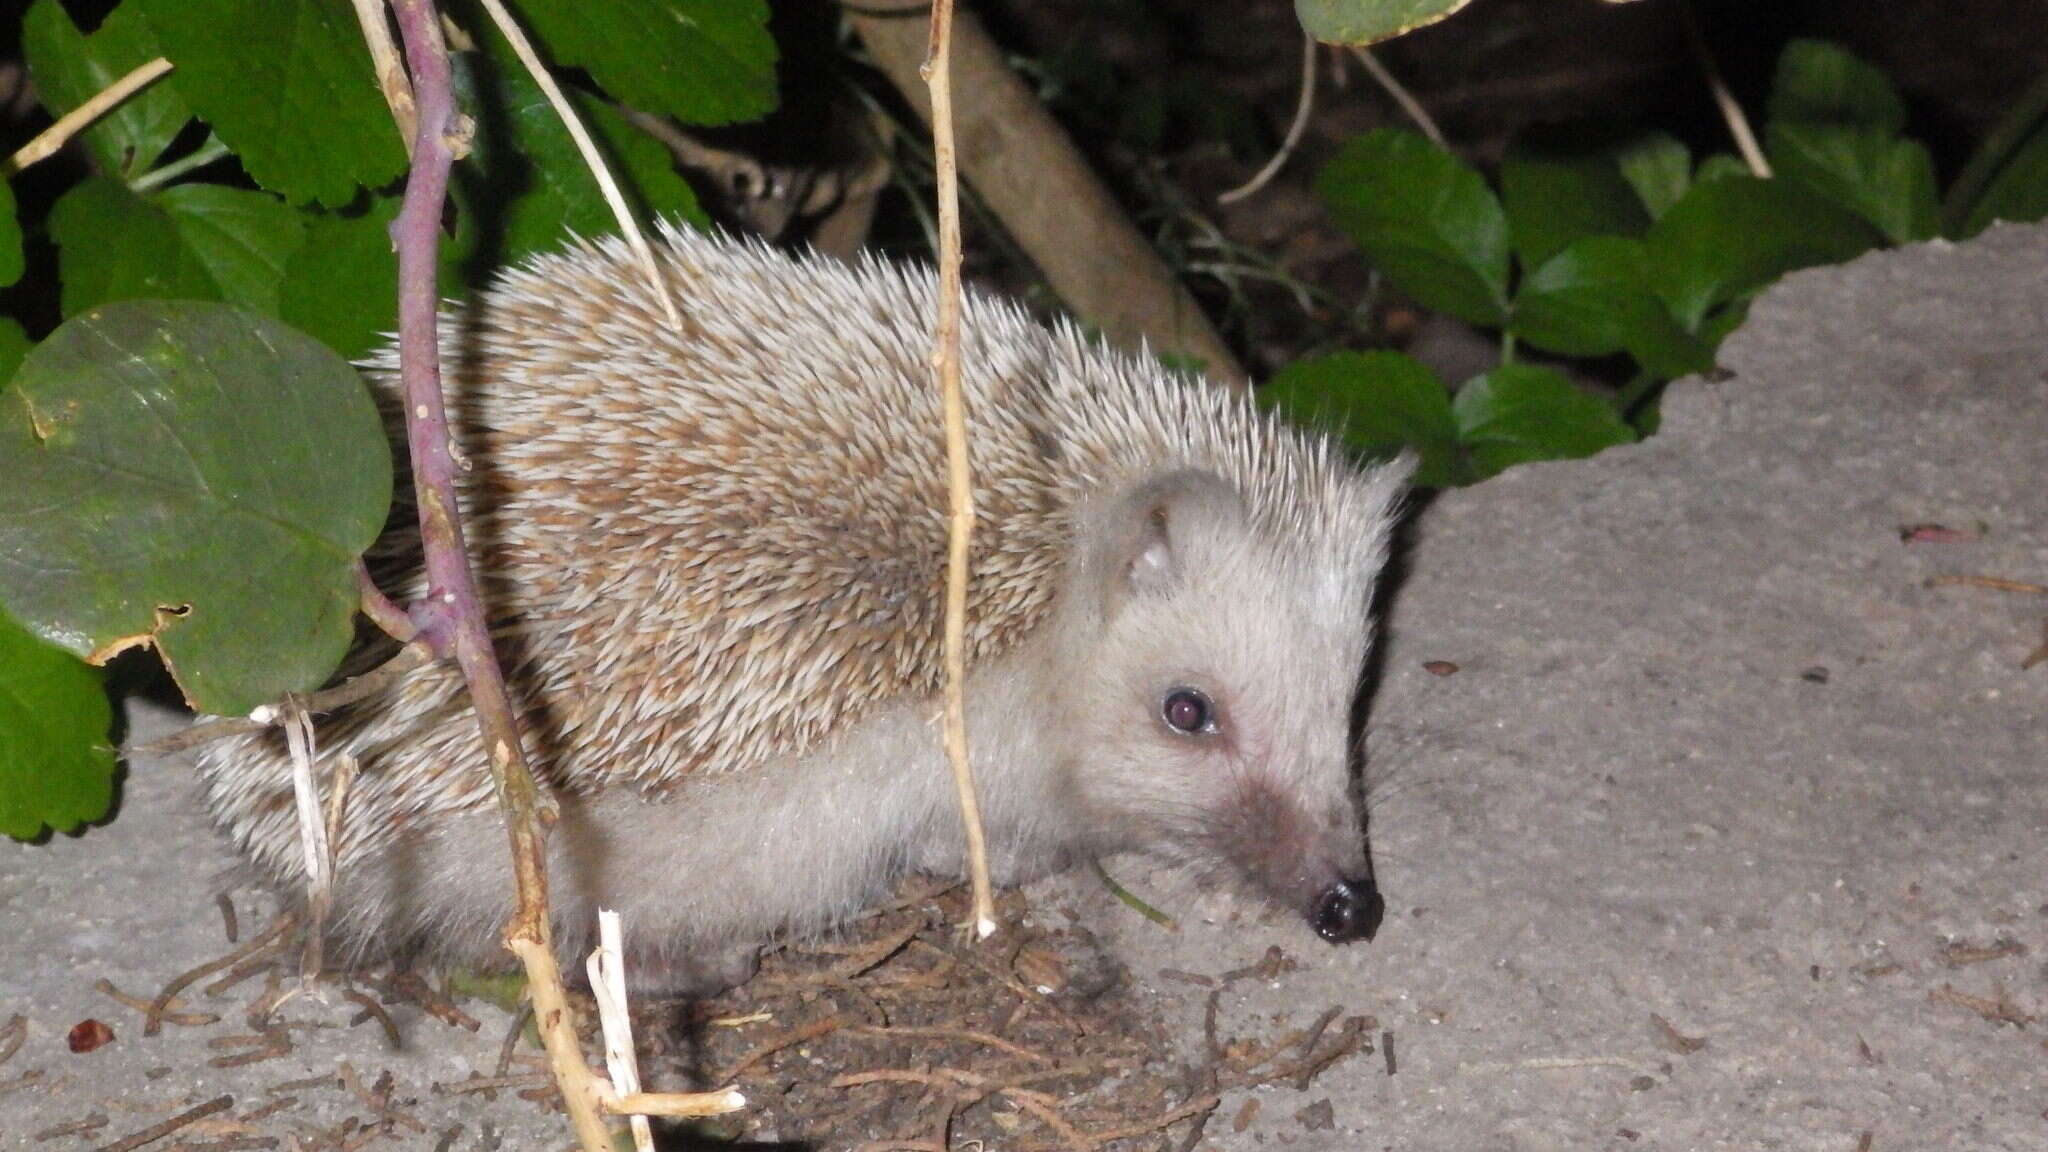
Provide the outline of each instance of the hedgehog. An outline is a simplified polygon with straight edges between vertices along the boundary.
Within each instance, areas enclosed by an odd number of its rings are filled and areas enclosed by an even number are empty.
[[[938,733],[947,501],[939,404],[927,367],[934,273],[870,257],[849,265],[685,228],[662,228],[656,261],[682,317],[675,326],[620,239],[584,240],[529,260],[442,317],[440,340],[470,546],[537,776],[560,804],[548,857],[556,937],[576,955],[600,906],[624,914],[630,981],[642,988],[709,992],[746,979],[764,945],[833,928],[916,872],[962,875],[965,839]],[[970,291],[963,302],[962,356],[976,499],[968,604],[968,717],[995,880],[1018,884],[1093,858],[1136,850],[1292,911],[1328,942],[1371,938],[1384,913],[1369,859],[1354,708],[1373,633],[1371,606],[1408,472],[1401,461],[1361,467],[1330,442],[1261,410],[1247,394],[1174,374],[1152,357],[1104,349],[1069,322],[1046,327],[1017,306]],[[330,933],[356,952],[489,964],[512,898],[511,866],[470,706],[454,668],[436,664],[320,721],[321,755],[352,754],[359,767],[340,830]],[[273,730],[209,745],[197,766],[210,814],[258,875],[289,895],[304,875],[284,744]],[[418,535],[400,511],[370,560],[387,591],[421,591]],[[380,404],[397,410],[397,354],[389,347],[362,365]]]

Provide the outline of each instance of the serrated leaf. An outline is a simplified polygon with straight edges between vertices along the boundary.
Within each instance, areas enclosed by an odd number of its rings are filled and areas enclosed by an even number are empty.
[[[22,236],[11,186],[0,179],[0,286],[10,285],[20,277],[24,269],[24,255],[22,245]]]
[[[1294,361],[1257,392],[1259,402],[1297,423],[1335,435],[1358,456],[1389,459],[1405,448],[1418,453],[1419,463],[1414,482],[1422,487],[1447,487],[1470,480],[1458,446],[1447,388],[1426,366],[1406,355],[1392,351],[1346,352]]]
[[[1799,122],[1866,125],[1888,134],[1896,134],[1905,123],[1905,105],[1889,79],[1879,70],[1838,45],[1819,40],[1801,39],[1789,42],[1780,55],[1768,104],[1767,121],[1774,124]]]
[[[1645,210],[1653,221],[1659,218],[1686,193],[1691,183],[1692,163],[1689,151],[1683,143],[1665,133],[1651,133],[1629,142],[1615,151],[1615,160],[1625,179],[1637,194]]]
[[[219,287],[222,300],[249,305],[269,314],[276,313],[279,285],[287,260],[304,240],[305,216],[274,196],[259,191],[194,182],[165,189],[152,197],[170,216],[182,241]]]
[[[56,114],[71,111],[137,67],[163,55],[138,6],[126,3],[110,13],[90,37],[81,34],[58,0],[37,0],[22,20],[22,50],[41,100]],[[172,77],[167,75],[125,100],[80,134],[104,174],[127,182],[152,168],[193,114]]]
[[[1478,324],[1497,325],[1505,318],[1508,270],[1507,222],[1500,204],[1478,173],[1416,133],[1398,129],[1381,129],[1351,140],[1319,175],[1316,186],[1340,225],[1399,288],[1423,305]]]
[[[1768,152],[1777,178],[1800,184],[1861,216],[1880,230],[1893,245],[1931,238],[1938,231],[1938,206],[1932,157],[1924,146],[1876,126],[1803,122],[1777,122],[1767,129]]]
[[[1590,236],[1576,240],[1524,278],[1518,290],[1510,331],[1536,348],[1572,356],[1602,356],[1626,350],[1656,376],[1670,378],[1712,367],[1712,349],[1677,325],[1651,284],[1650,255],[1643,242],[1628,237]]]
[[[1710,308],[1748,293],[1797,268],[1845,261],[1881,243],[1881,236],[1860,218],[1795,184],[1740,175],[1695,184],[1651,229],[1646,240],[1652,257],[1654,283],[1680,325],[1695,332]]]
[[[367,211],[357,214],[310,214],[305,241],[287,260],[279,290],[279,316],[351,361],[367,355],[397,329],[396,258],[388,228],[401,206],[399,196],[373,198]],[[478,256],[479,246],[474,213],[460,213],[454,237],[444,237],[438,252],[438,289],[444,296],[457,294],[465,284],[464,267]],[[484,280],[503,264],[497,261],[475,268],[471,284]]]
[[[1297,16],[1307,34],[1320,42],[1339,45],[1364,46],[1391,39],[1447,18],[1466,6],[1471,0],[1294,0]]]
[[[506,52],[493,60],[466,53],[457,58],[462,87],[490,114],[481,116],[475,151],[457,170],[457,191],[466,210],[490,229],[494,260],[503,266],[534,252],[560,247],[572,234],[591,236],[618,232],[616,220],[563,122],[537,85]],[[606,103],[572,90],[570,99],[640,217],[655,216],[709,223],[689,185],[677,174],[667,148],[632,127]]]
[[[111,803],[115,756],[109,733],[112,717],[99,672],[57,648],[44,643],[0,613],[0,834],[24,840],[40,836],[47,827],[66,832],[105,815]]]
[[[582,0],[526,0],[518,9],[542,47],[541,57],[554,66],[581,66],[609,93],[627,105],[652,113],[673,116],[688,123],[714,125],[756,119],[772,111],[776,103],[776,47],[767,27],[768,7],[764,0],[607,0],[599,5]]]
[[[1633,442],[1635,434],[1606,401],[1583,392],[1557,372],[1541,366],[1510,363],[1465,383],[1452,405],[1460,440],[1482,479],[1516,464],[1539,460],[1582,458],[1618,444]]]
[[[151,298],[223,300],[274,312],[284,263],[303,240],[303,217],[273,196],[257,191],[205,184],[179,185],[148,196],[138,196],[116,181],[94,176],[69,190],[52,209],[49,229],[59,248],[63,312],[68,316],[113,300]]]
[[[110,301],[140,298],[219,299],[220,288],[181,237],[169,214],[109,177],[90,177],[67,191],[52,207],[48,229],[58,248],[62,311],[67,317]]]
[[[313,201],[336,207],[354,199],[359,186],[380,187],[403,172],[407,157],[397,128],[379,92],[350,0],[129,0],[140,6],[174,67],[179,90],[239,159],[251,178],[295,204]]]
[[[244,308],[199,302],[143,301],[108,304],[68,321],[32,351],[0,399],[0,489],[13,497],[0,511],[0,606],[38,636],[90,661],[137,644],[154,644],[194,708],[238,715],[285,692],[314,689],[333,671],[352,640],[355,598],[354,565],[385,522],[393,472],[384,429],[361,378],[333,352],[281,323]]]
[[[1595,235],[1639,236],[1651,221],[1646,209],[1611,154],[1550,154],[1515,151],[1503,161],[1500,173],[1502,199],[1514,248],[1526,267],[1543,263],[1576,239]]]

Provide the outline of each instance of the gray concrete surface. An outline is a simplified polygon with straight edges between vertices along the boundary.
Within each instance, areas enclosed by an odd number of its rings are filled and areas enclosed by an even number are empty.
[[[1184,930],[1169,936],[1073,877],[1039,886],[1037,901],[1078,908],[1189,1043],[1199,1042],[1202,996],[1159,970],[1223,973],[1280,944],[1300,965],[1276,981],[1237,980],[1223,998],[1223,1031],[1304,1023],[1332,1003],[1377,1016],[1398,1057],[1347,1062],[1303,1094],[1270,1087],[1241,1131],[1242,1098],[1226,1100],[1205,1146],[1535,1152],[1572,1149],[2039,1150],[2048,1146],[2048,931],[2048,669],[2017,666],[2041,640],[2048,599],[1971,587],[1923,587],[1927,576],[1959,572],[2048,581],[2048,228],[2001,228],[1967,245],[1930,244],[1796,275],[1766,294],[1722,353],[1729,377],[1675,386],[1660,437],[1589,461],[1527,467],[1435,502],[1419,516],[1374,710],[1374,828],[1390,916],[1376,943],[1333,951],[1297,928],[1126,864],[1118,874],[1182,916]],[[29,1042],[0,1069],[0,1147],[92,1147],[222,1090],[253,1106],[265,1086],[356,1060],[399,1076],[398,1092],[426,1097],[432,1126],[466,1125],[455,1148],[474,1147],[488,1122],[514,1147],[559,1148],[563,1137],[517,1101],[430,1097],[427,1086],[492,1064],[501,1017],[474,1035],[411,1019],[405,1056],[386,1055],[370,1029],[305,1028],[290,1059],[204,1076],[203,1030],[143,1040],[136,1015],[91,989],[101,975],[134,992],[222,950],[207,877],[225,860],[182,795],[178,768],[144,764],[130,777],[128,814],[111,827],[37,848],[0,843],[0,1013],[31,1017]],[[123,1111],[94,1139],[30,1143],[31,1133],[97,1109]],[[89,1014],[114,1025],[117,1042],[85,1057],[64,1051],[63,1029]],[[1931,522],[1983,534],[1969,541],[1904,544],[1901,526]],[[1295,1112],[1326,1098],[1335,1125],[1311,1131]]]

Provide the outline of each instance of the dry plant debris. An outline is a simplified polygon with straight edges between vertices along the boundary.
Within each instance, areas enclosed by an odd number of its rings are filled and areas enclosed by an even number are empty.
[[[751,982],[711,1001],[634,1004],[644,1077],[661,1090],[738,1086],[752,1103],[743,1114],[692,1122],[687,1129],[712,1140],[797,1141],[865,1151],[992,1148],[1097,1152],[1194,1148],[1225,1092],[1274,1083],[1306,1091],[1331,1066],[1374,1049],[1375,1020],[1334,1006],[1233,1036],[1223,1029],[1223,1000],[1236,980],[1281,980],[1297,964],[1277,947],[1251,966],[1222,974],[1177,973],[1172,982],[1207,1000],[1202,1043],[1178,1047],[1161,1027],[1155,1010],[1085,928],[1043,910],[1034,921],[1015,892],[1002,896],[1003,934],[977,945],[960,934],[968,892],[926,880],[831,937],[772,950]],[[418,1045],[441,1028],[474,1032],[481,1027],[445,979],[398,967],[332,975],[324,1004],[286,993],[296,975],[292,925],[280,921],[224,956],[173,978],[151,999],[106,986],[101,993],[155,1028],[203,1029],[212,1069],[260,1065],[319,1042],[320,1032],[361,1026]],[[286,1148],[338,1152],[378,1146],[469,1146],[483,1133],[420,1112],[421,1099],[509,1094],[551,1110],[562,1104],[522,1012],[509,1023],[494,1066],[436,1084],[404,1084],[383,1068],[342,1064],[335,1073],[239,1090],[240,1101],[194,1096],[166,1108],[178,1127],[148,1126],[152,1148]],[[62,1125],[65,1135],[124,1130],[93,1112]],[[309,1118],[314,1103],[343,1106],[347,1119],[315,1125]],[[598,1050],[594,1013],[584,1012],[586,1050]],[[23,1026],[0,1024],[0,1058]],[[1312,1109],[1298,1122],[1316,1131],[1328,1118]],[[1234,1115],[1251,1125],[1257,1109]]]

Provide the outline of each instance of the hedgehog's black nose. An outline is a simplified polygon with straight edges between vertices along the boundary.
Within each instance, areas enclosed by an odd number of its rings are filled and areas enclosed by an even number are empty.
[[[1384,902],[1372,879],[1344,879],[1334,883],[1318,897],[1310,917],[1311,926],[1325,940],[1333,944],[1347,943],[1362,938],[1370,941],[1384,919]]]

